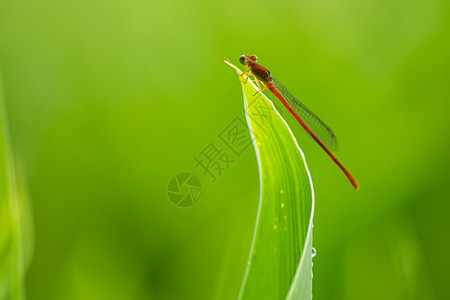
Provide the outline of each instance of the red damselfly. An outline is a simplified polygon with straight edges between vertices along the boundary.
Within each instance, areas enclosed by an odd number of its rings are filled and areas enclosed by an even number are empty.
[[[311,136],[340,168],[348,179],[355,189],[359,189],[359,185],[354,177],[342,164],[330,150],[337,150],[338,146],[337,140],[331,129],[323,122],[310,110],[302,103],[293,96],[278,80],[274,78],[269,70],[258,63],[256,55],[242,55],[239,59],[240,63],[247,68],[242,75],[253,75],[256,79],[255,81],[261,92],[267,89],[276,97],[280,100],[287,109],[295,118],[298,122]],[[261,82],[264,88],[260,87],[259,82]]]

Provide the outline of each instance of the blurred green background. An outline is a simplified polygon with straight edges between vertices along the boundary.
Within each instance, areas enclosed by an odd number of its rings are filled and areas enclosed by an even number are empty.
[[[35,243],[34,255],[25,278],[27,299],[236,299],[247,261],[259,197],[258,169],[252,146],[238,156],[228,152],[235,161],[213,182],[193,160],[211,141],[226,150],[218,135],[237,117],[244,118],[241,88],[235,73],[219,59],[224,55],[237,65],[240,54],[252,54],[334,130],[340,143],[339,157],[360,182],[362,188],[356,193],[336,166],[292,118],[286,115],[306,156],[314,184],[316,196],[313,281],[313,299],[449,299],[450,197],[448,148],[450,144],[450,2],[445,0],[293,1],[103,1],[25,1],[0,0],[0,60],[13,152],[21,170],[33,210]],[[182,172],[194,173],[202,183],[203,193],[196,206],[179,209],[168,200],[166,189],[171,177]]]

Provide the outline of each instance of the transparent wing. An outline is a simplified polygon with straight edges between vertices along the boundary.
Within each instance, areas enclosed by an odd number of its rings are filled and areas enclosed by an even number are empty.
[[[283,96],[286,100],[307,125],[328,148],[333,151],[338,151],[338,143],[336,137],[330,128],[323,122],[310,110],[302,103],[293,96],[277,79],[273,78],[273,84]]]

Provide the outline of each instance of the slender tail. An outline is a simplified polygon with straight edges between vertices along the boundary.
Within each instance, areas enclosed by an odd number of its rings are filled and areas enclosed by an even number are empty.
[[[308,126],[300,117],[274,86],[270,82],[265,84],[268,89],[279,99],[288,110],[296,119],[300,124],[312,137],[322,148],[329,156],[338,166],[343,172],[354,188],[357,190],[360,188],[359,184],[352,174],[349,172],[337,158],[324,144]]]

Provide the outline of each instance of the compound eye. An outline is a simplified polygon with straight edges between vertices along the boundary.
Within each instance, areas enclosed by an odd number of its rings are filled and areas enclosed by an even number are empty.
[[[246,56],[245,55],[241,55],[243,56],[240,56],[239,60],[241,64],[245,64],[247,60]]]
[[[249,58],[253,61],[255,61],[255,63],[258,59],[256,55],[251,55]]]

